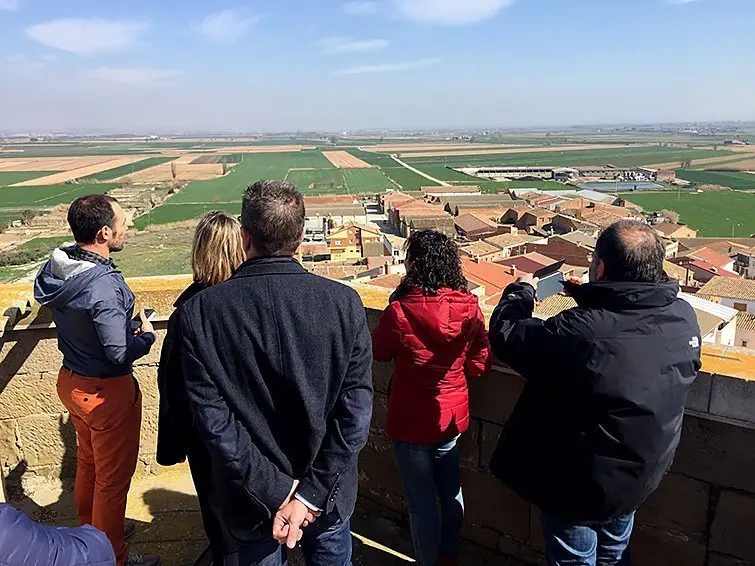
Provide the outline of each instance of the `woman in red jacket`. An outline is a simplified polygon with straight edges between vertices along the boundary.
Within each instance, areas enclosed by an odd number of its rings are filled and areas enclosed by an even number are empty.
[[[460,478],[459,437],[468,427],[470,418],[467,379],[479,377],[490,368],[491,357],[484,319],[476,296],[468,291],[457,247],[452,240],[437,231],[419,231],[410,237],[407,244],[407,274],[393,296],[373,333],[373,353],[378,362],[395,362],[388,400],[387,431],[393,442],[399,471],[408,506],[416,559],[423,566],[442,566],[455,564],[464,510]],[[440,519],[436,502],[440,501]]]

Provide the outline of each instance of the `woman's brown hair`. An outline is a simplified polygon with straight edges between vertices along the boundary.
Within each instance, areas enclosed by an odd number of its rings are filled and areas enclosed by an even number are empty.
[[[227,280],[242,263],[245,259],[239,221],[223,212],[213,211],[204,215],[200,220],[195,231],[192,248],[192,269],[195,281],[206,286],[212,286]]]

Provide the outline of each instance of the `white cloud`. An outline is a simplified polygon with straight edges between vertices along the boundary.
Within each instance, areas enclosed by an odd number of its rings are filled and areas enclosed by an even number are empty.
[[[87,19],[70,18],[50,21],[32,26],[24,30],[27,36],[43,45],[83,55],[91,55],[99,52],[114,51],[121,51],[133,46],[147,29],[147,24],[131,21],[108,20],[95,18]]]
[[[348,37],[332,37],[319,40],[313,44],[325,53],[332,54],[355,53],[362,53],[382,50],[390,46],[390,41],[383,39],[361,40],[355,40]]]
[[[7,10],[9,11],[14,10],[18,10],[20,6],[19,0],[0,0],[0,10]]]
[[[441,59],[423,59],[409,62],[369,65],[356,66],[340,70],[333,73],[333,76],[342,76],[364,74],[372,74],[396,72],[416,69],[433,65],[440,63]]]
[[[416,22],[449,25],[463,25],[470,24],[493,18],[505,8],[514,3],[516,0],[393,0],[402,15],[407,18]]]
[[[124,68],[100,67],[100,68],[88,70],[85,74],[87,77],[108,82],[131,85],[141,85],[159,83],[163,83],[182,74],[180,71],[165,69],[145,68]]]
[[[355,1],[347,2],[344,6],[344,11],[348,14],[358,16],[375,14],[378,10],[378,2],[362,0],[357,0]]]
[[[245,36],[251,28],[254,25],[260,20],[260,16],[245,15],[236,10],[229,9],[208,15],[202,22],[200,26],[200,33],[209,41],[220,43],[233,43],[237,42]]]

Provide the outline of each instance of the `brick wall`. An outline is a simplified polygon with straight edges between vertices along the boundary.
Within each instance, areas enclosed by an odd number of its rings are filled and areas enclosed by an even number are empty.
[[[633,546],[636,562],[645,566],[731,566],[755,563],[755,538],[751,533],[755,520],[755,382],[705,374],[699,378],[689,400],[683,439],[674,467],[657,492],[640,511]],[[57,397],[55,384],[61,360],[53,329],[7,332],[0,349],[0,462],[11,482],[25,483],[36,478],[72,478],[75,472],[75,434]],[[522,379],[503,368],[497,368],[489,375],[470,384],[473,422],[461,442],[464,485],[467,515],[463,536],[482,546],[535,563],[543,552],[539,513],[488,474],[487,465],[501,428],[513,409],[522,387]],[[389,441],[385,434],[386,395],[392,367],[376,363],[374,375],[376,391],[373,425],[369,441],[360,459],[360,493],[375,510],[383,510],[388,518],[404,512],[403,499]],[[144,416],[138,474],[159,473],[160,467],[155,464],[157,405],[156,373],[162,339],[162,330],[150,356],[138,362],[135,370],[144,395]],[[367,310],[371,325],[376,323],[379,311]]]

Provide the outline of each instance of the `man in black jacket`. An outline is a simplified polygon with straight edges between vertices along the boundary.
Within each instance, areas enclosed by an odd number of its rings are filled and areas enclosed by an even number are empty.
[[[248,258],[231,279],[202,292],[181,307],[180,330],[189,400],[198,430],[205,441],[219,479],[213,496],[233,537],[238,541],[240,565],[281,566],[286,560],[285,544],[292,549],[303,535],[302,546],[308,566],[347,566],[351,564],[350,518],[355,505],[357,490],[357,455],[367,441],[372,409],[371,342],[364,308],[357,293],[345,285],[307,273],[292,257],[302,241],[305,217],[303,197],[293,184],[276,181],[260,181],[246,189],[241,210],[242,234]]]
[[[636,510],[657,487],[671,465],[679,442],[687,393],[700,368],[701,337],[694,310],[678,296],[679,284],[668,280],[663,271],[665,247],[653,230],[641,222],[622,221],[606,229],[598,241],[590,270],[590,284],[564,284],[579,306],[545,321],[533,318],[535,291],[531,279],[507,287],[491,321],[490,338],[495,354],[526,378],[525,388],[501,435],[490,468],[499,479],[542,511],[547,551],[551,565],[630,564],[628,547]]]

